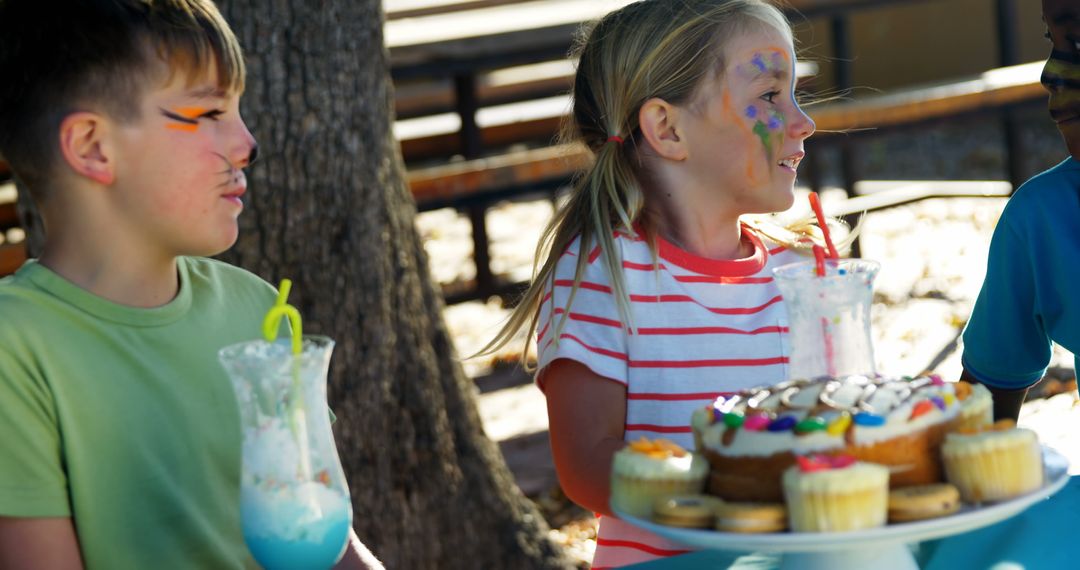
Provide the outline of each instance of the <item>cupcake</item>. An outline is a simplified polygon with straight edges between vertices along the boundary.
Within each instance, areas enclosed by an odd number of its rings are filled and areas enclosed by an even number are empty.
[[[783,474],[782,481],[791,530],[797,532],[820,532],[849,531],[884,526],[887,517],[889,470],[881,465],[856,461],[853,457],[844,455],[834,456],[815,455],[810,457],[798,456],[796,465],[789,468]]]
[[[610,503],[613,509],[629,515],[650,520],[654,514],[654,504],[660,499],[675,495],[697,494],[703,490],[708,470],[708,463],[703,457],[690,453],[667,439],[648,440],[644,437],[628,445],[616,453],[613,460]]]
[[[963,381],[957,381],[954,387],[956,398],[960,401],[960,405],[955,427],[960,430],[977,430],[993,423],[993,404],[991,392],[984,386],[980,384],[973,384]]]
[[[1044,477],[1041,449],[1035,432],[1015,427],[1013,420],[1002,420],[990,426],[979,430],[964,430],[948,434],[942,448],[942,454],[947,480],[957,486],[964,501],[971,503],[1002,501],[1036,490],[1043,485]]]

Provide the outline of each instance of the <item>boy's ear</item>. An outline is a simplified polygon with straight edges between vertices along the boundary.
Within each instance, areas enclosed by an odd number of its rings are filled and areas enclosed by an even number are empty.
[[[60,126],[60,150],[66,162],[77,173],[103,185],[110,185],[115,179],[114,163],[111,144],[108,138],[108,123],[105,118],[98,114],[90,112],[75,112],[64,118]]]
[[[650,148],[658,155],[671,160],[681,161],[688,157],[685,138],[681,136],[678,128],[679,108],[660,98],[654,97],[643,104],[639,112],[639,126]]]

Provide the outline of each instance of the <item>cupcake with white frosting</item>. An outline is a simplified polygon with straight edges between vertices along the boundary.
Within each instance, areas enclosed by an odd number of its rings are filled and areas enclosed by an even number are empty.
[[[821,456],[800,456],[796,465],[785,471],[783,477],[783,488],[788,510],[790,529],[796,532],[824,532],[849,531],[879,527],[887,523],[889,470],[881,465],[857,461],[851,456]]]
[[[614,455],[612,470],[610,503],[613,509],[632,516],[647,519],[652,518],[654,505],[659,499],[671,496],[700,493],[703,489],[708,471],[708,463],[703,457],[687,451],[670,441],[662,438],[651,440],[643,438],[629,444]]]
[[[1044,470],[1041,451],[1037,436],[1033,431],[1015,427],[1015,423],[1010,420],[1002,420],[987,428],[979,430],[964,430],[948,434],[942,447],[942,454],[947,480],[958,488],[963,500],[970,503],[1002,501],[1037,490],[1044,484]]]

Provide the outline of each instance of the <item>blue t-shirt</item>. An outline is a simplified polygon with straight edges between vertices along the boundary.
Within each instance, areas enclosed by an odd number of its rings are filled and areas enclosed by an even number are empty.
[[[1071,158],[1037,175],[1020,187],[1008,203],[999,221],[991,242],[986,277],[963,336],[964,348],[962,359],[964,367],[980,381],[992,387],[1015,389],[1028,387],[1042,378],[1051,359],[1051,343],[1055,342],[1077,355],[1080,351],[1080,264],[1080,161]]]

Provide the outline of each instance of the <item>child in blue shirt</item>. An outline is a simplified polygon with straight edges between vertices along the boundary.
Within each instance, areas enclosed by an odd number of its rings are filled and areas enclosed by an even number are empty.
[[[964,349],[962,359],[965,378],[985,384],[994,394],[995,418],[1017,418],[1029,388],[1043,376],[1050,361],[1052,341],[1080,355],[1080,270],[1080,4],[1072,0],[1043,0],[1043,15],[1052,49],[1040,80],[1049,92],[1048,108],[1063,137],[1071,157],[1023,184],[1009,201],[999,221],[992,240],[987,267],[987,275],[963,335]]]

